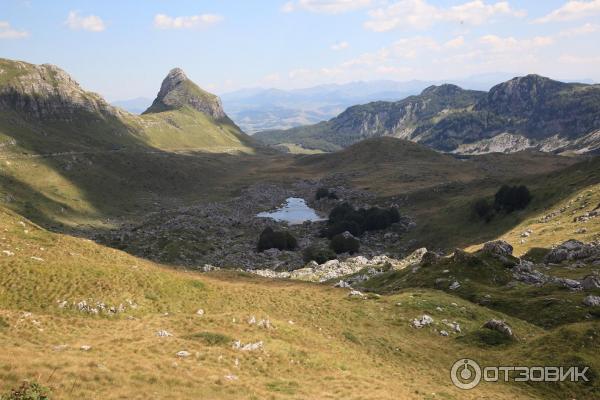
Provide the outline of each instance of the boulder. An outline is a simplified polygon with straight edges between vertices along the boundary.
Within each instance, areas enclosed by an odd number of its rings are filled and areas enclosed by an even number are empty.
[[[582,286],[584,290],[600,289],[600,276],[596,275],[587,275],[581,282]]]
[[[493,319],[488,321],[483,325],[483,327],[488,329],[497,331],[508,337],[513,337],[513,332],[511,327],[504,321],[500,320]]]
[[[600,306],[600,296],[589,295],[583,299],[583,304],[589,307],[596,307]]]
[[[421,259],[421,264],[424,265],[430,265],[435,264],[440,260],[441,256],[438,254],[434,252],[428,251],[426,251],[423,255]]]
[[[455,290],[460,288],[461,286],[460,282],[456,281],[455,281],[449,286],[449,290]]]
[[[502,240],[495,240],[497,241],[488,242],[484,244],[483,248],[483,252],[494,256],[498,256],[505,257],[512,256],[513,251],[513,247],[507,242]]]

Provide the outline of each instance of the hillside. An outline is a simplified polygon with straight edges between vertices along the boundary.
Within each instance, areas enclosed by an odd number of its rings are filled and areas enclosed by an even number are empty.
[[[431,86],[417,96],[412,96],[398,102],[376,102],[349,108],[336,118],[310,126],[299,127],[285,131],[268,131],[255,134],[256,138],[267,144],[293,143],[310,149],[333,151],[370,137],[389,136],[403,138],[424,144],[439,151],[472,154],[495,152],[512,152],[532,148],[544,151],[563,152],[594,152],[600,145],[597,140],[600,123],[600,85],[593,85],[559,82],[536,75],[530,75],[523,77],[515,78],[495,86],[488,92],[466,91],[454,85]]]
[[[513,398],[557,398],[593,390],[597,386],[531,387],[527,385],[486,385],[466,393],[452,386],[446,374],[452,363],[466,353],[482,362],[532,363],[544,357],[543,342],[549,340],[565,346],[559,339],[563,331],[546,330],[522,320],[442,292],[418,288],[391,295],[364,300],[348,298],[348,291],[319,285],[252,278],[241,274],[221,273],[202,275],[175,271],[81,239],[49,233],[17,215],[0,209],[3,235],[0,245],[0,323],[2,345],[0,391],[15,387],[24,379],[36,380],[50,388],[55,398],[66,399],[100,397],[108,399],[157,397],[237,399],[251,395],[259,398],[356,397],[386,400],[391,392],[403,398],[420,398],[434,392],[446,398]],[[507,319],[522,338],[520,342],[496,348],[478,341],[481,325],[491,318]],[[437,326],[421,330],[412,328],[409,321],[425,313],[455,321],[463,328],[449,337],[440,336]],[[233,346],[237,339],[244,343],[260,343],[255,350],[241,351]],[[567,328],[576,336],[594,327],[590,324]],[[579,350],[585,360],[590,360],[595,343],[587,350]],[[91,311],[103,304],[98,315]]]

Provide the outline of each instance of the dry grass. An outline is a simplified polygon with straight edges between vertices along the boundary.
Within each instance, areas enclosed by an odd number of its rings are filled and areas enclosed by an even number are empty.
[[[499,314],[443,293],[428,290],[412,291],[370,300],[350,300],[345,290],[303,283],[265,280],[234,273],[204,275],[172,270],[87,241],[49,233],[9,212],[3,212],[0,221],[0,251],[12,251],[14,256],[0,255],[0,315],[7,324],[0,336],[0,389],[5,390],[25,379],[34,379],[53,388],[56,399],[119,399],[176,398],[262,399],[295,398],[333,399],[448,398],[538,398],[529,388],[510,385],[487,385],[472,392],[462,392],[450,385],[447,371],[455,360],[466,355],[489,362],[500,359],[501,353],[467,345],[454,337],[444,338],[432,329],[415,330],[409,326],[409,320],[427,311],[437,319],[448,318],[458,320],[466,331],[477,329],[486,319]],[[116,316],[94,316],[57,308],[56,299],[76,301],[91,298],[113,304],[132,299],[141,307]],[[264,350],[243,353],[224,343],[207,343],[192,336],[203,332],[223,335],[246,343],[264,340]],[[249,316],[269,319],[275,328],[269,330],[247,323]],[[539,329],[520,321],[512,322],[532,338],[542,335]],[[190,351],[191,357],[179,360],[174,353],[183,350]],[[160,338],[155,335],[161,328],[169,331],[174,337]],[[206,311],[204,317],[194,314],[199,307]],[[79,350],[82,345],[92,345],[91,351]],[[438,304],[447,311],[436,312]]]

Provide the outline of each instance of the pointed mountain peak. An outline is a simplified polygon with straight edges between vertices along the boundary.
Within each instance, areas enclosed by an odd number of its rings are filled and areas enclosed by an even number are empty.
[[[153,103],[143,114],[155,113],[189,107],[205,114],[217,120],[222,119],[227,117],[223,110],[220,99],[215,95],[203,90],[190,80],[181,68],[172,68],[163,81],[159,93]]]

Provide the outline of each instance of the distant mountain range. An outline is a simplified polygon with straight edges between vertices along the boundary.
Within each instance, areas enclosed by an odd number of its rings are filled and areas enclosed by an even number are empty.
[[[313,150],[334,151],[368,138],[386,136],[401,138],[424,144],[439,151],[467,154],[475,154],[491,152],[512,152],[530,148],[554,152],[574,151],[579,152],[597,152],[600,147],[600,86],[580,83],[564,83],[536,75],[528,75],[524,77],[514,78],[491,88],[489,92],[463,89],[458,86],[449,84],[428,87],[419,94],[399,101],[381,101],[350,107],[338,116],[326,122],[284,130],[265,131],[254,136],[262,142],[271,145],[287,145],[291,144]]]
[[[221,96],[225,110],[238,125],[246,132],[250,134],[260,131],[278,129],[288,129],[294,127],[311,124],[330,119],[336,116],[352,105],[368,103],[374,101],[396,101],[419,93],[428,86],[445,83],[445,81],[424,81],[416,80],[401,82],[386,80],[355,82],[343,84],[328,84],[302,89],[288,90],[255,88],[226,93]],[[516,75],[507,73],[499,73],[474,76],[463,80],[451,81],[466,88],[484,90],[491,88],[496,82],[507,79]]]

